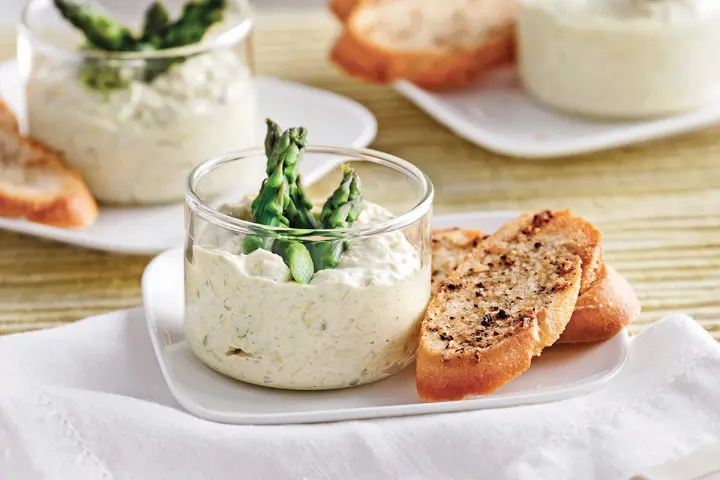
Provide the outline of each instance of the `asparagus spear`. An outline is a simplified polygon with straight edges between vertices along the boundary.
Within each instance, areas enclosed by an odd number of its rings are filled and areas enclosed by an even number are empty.
[[[112,18],[99,12],[87,4],[64,0],[54,0],[55,5],[63,16],[76,28],[82,31],[89,43],[96,48],[108,51],[131,51],[136,50],[137,44],[131,30],[121,24]]]
[[[290,201],[286,210],[287,217],[290,221],[290,226],[294,228],[309,229],[317,229],[317,223],[315,218],[312,213],[313,204],[309,196],[303,187],[301,175],[298,173],[295,184],[290,185]]]
[[[251,206],[253,213],[252,221],[264,225],[279,227],[283,226],[285,227],[289,226],[289,222],[283,214],[287,199],[287,183],[282,172],[282,163],[275,170],[263,183],[259,194],[253,202]],[[244,243],[245,253],[250,253],[260,248],[269,250],[272,246],[272,239],[268,237],[254,236],[245,237]]]
[[[267,128],[266,135],[264,143],[266,156],[269,159],[271,156],[277,141],[282,135],[282,131],[279,125],[270,119],[266,117],[266,124]]]
[[[175,22],[166,26],[163,30],[162,35],[158,40],[156,45],[158,49],[166,49],[179,47],[200,42],[211,26],[223,19],[227,4],[227,0],[197,0],[187,3],[184,7],[181,17]],[[164,73],[175,64],[183,63],[185,59],[181,57],[174,58],[155,59],[147,67],[144,76],[146,82],[150,82],[158,76]]]
[[[363,189],[360,178],[354,170],[345,163],[343,167],[343,178],[339,186],[328,198],[323,207],[320,217],[321,226],[325,229],[346,228],[356,221],[363,209]],[[313,260],[315,271],[336,268],[339,263],[340,255],[347,246],[342,240],[314,242],[310,249],[311,256]]]
[[[185,5],[182,15],[175,23],[171,22],[167,11],[163,4],[155,1],[146,12],[143,32],[139,39],[135,37],[131,30],[95,7],[72,0],[53,0],[57,8],[68,21],[85,35],[88,48],[119,52],[126,52],[173,48],[199,42],[213,24],[222,20],[227,4],[227,0],[195,0]],[[119,68],[107,65],[92,65],[84,65],[80,77],[91,88],[102,90],[121,88],[127,85],[127,80],[123,79]],[[178,58],[155,59],[148,62],[143,73],[144,79],[147,83],[167,71],[171,66],[183,62],[186,58]]]
[[[227,0],[198,0],[187,3],[184,7],[181,18],[166,29],[161,48],[172,48],[196,43],[201,40],[212,25],[222,20],[227,6]]]
[[[161,2],[156,1],[146,10],[143,31],[140,41],[155,48],[160,48],[167,29],[170,25],[170,19],[168,11]]]
[[[296,129],[289,129],[289,140],[295,143],[297,150],[288,150],[294,154],[285,158],[285,175],[288,181],[290,201],[286,208],[286,215],[290,222],[290,226],[294,228],[309,229],[317,228],[315,219],[311,212],[313,206],[308,194],[303,187],[300,175],[297,170],[298,165],[303,155],[307,136],[307,130],[301,127]],[[273,155],[274,148],[282,136],[281,130],[278,124],[266,118],[267,131],[265,139],[265,149],[268,160],[268,170],[274,168],[279,157]]]
[[[266,136],[266,152],[269,152],[267,165],[268,177],[264,183],[258,196],[252,203],[253,219],[256,223],[275,226],[290,226],[290,221],[286,212],[291,204],[290,193],[291,188],[297,189],[297,185],[289,180],[297,181],[296,167],[305,143],[304,129],[290,129],[277,136],[280,130],[277,125],[268,120],[268,130]],[[301,242],[282,240],[274,241],[270,238],[263,238],[248,235],[245,239],[245,252],[249,253],[259,248],[271,249],[282,256],[296,282],[307,283],[312,279],[314,269],[311,256],[307,248]],[[297,210],[292,208],[288,210],[297,214]]]

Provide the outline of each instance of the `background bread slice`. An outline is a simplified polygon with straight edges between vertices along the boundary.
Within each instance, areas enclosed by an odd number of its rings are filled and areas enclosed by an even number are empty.
[[[0,100],[0,216],[13,217],[23,217],[35,222],[62,227],[83,227],[92,223],[97,217],[97,204],[80,176],[64,163],[57,153],[28,138],[23,138],[18,132],[16,119],[5,103]]]
[[[342,22],[346,22],[350,15],[352,11],[361,0],[330,0],[329,5],[330,9],[336,18]]]
[[[572,216],[568,211],[552,212],[547,211],[534,215],[523,215],[506,225],[481,243],[450,277],[431,301],[424,320],[416,365],[416,386],[420,397],[429,400],[456,400],[468,395],[490,393],[529,368],[532,358],[557,341],[570,319],[584,278],[594,278],[597,272],[587,276],[584,270],[596,268],[597,256],[602,257],[600,232],[586,221]]]
[[[489,69],[513,60],[515,40],[514,27],[518,0],[446,0],[441,2],[434,0],[363,0],[354,6],[349,1],[335,1],[332,5],[338,16],[348,15],[341,35],[331,53],[331,59],[347,73],[374,83],[389,83],[403,78],[425,88],[437,90],[453,88],[471,83]]]
[[[598,275],[598,280],[580,295],[571,319],[557,343],[582,343],[603,341],[611,338],[635,319],[640,314],[640,303],[628,282],[613,269],[605,264]],[[432,235],[432,290],[434,295],[438,288],[456,268],[486,236],[482,231],[455,228],[433,230]]]
[[[610,266],[606,265],[606,276],[598,280],[586,291],[579,298],[571,319],[557,343],[580,343],[602,341],[611,338],[628,325],[640,314],[641,305],[630,284]]]

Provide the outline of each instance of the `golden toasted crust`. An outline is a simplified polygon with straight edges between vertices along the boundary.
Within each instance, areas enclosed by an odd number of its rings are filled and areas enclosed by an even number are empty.
[[[557,343],[581,343],[603,341],[611,338],[628,325],[638,316],[641,310],[641,305],[630,284],[611,267],[606,265],[606,276],[597,280],[589,289],[580,296],[574,310],[571,320]]]
[[[342,22],[346,22],[350,15],[352,11],[361,0],[330,0],[329,5],[331,12],[335,15],[338,20]]]
[[[598,278],[579,298],[570,321],[557,343],[583,343],[603,341],[611,338],[635,319],[639,314],[641,308],[640,303],[628,282],[605,263],[598,274]],[[478,230],[467,230],[457,228],[437,229],[432,232],[432,288],[433,294],[454,270],[456,266],[464,260],[481,240],[488,236]]]
[[[547,211],[534,215],[523,215],[503,227],[480,244],[457,269],[431,301],[423,322],[421,339],[416,366],[416,386],[420,397],[429,400],[457,400],[469,395],[490,393],[529,368],[532,358],[541,353],[542,349],[555,343],[569,322],[583,282],[597,275],[602,265],[601,234],[589,222],[573,216],[567,211],[551,212]]]
[[[442,48],[430,45],[420,48],[406,48],[389,46],[375,41],[359,27],[357,19],[363,12],[364,7],[382,2],[382,0],[365,0],[350,10],[343,31],[331,52],[330,59],[348,74],[372,83],[384,84],[403,79],[430,90],[443,90],[456,88],[472,83],[489,70],[500,65],[513,62],[515,55],[515,32],[514,19],[492,26],[479,44],[460,47]],[[338,16],[346,15],[347,2],[339,2],[341,6],[335,5],[339,12]]]
[[[57,153],[31,139],[22,137],[17,130],[17,123],[14,116],[5,103],[0,101],[0,175],[0,216],[13,217],[22,217],[34,222],[55,226],[76,228],[90,225],[97,218],[97,204],[80,176],[66,164]]]
[[[504,340],[492,348],[485,350],[479,355],[469,353],[447,357],[442,350],[431,348],[427,341],[421,339],[416,362],[416,389],[421,398],[431,401],[459,400],[469,395],[479,395],[491,393],[530,368],[532,358],[541,354],[542,349],[553,344],[566,325],[577,298],[579,286],[579,270],[576,270],[571,288],[561,293],[548,307],[538,311],[536,320],[531,326]]]

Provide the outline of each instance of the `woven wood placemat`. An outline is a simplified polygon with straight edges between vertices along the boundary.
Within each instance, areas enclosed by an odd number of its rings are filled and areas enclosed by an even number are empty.
[[[567,207],[597,223],[604,233],[607,260],[633,284],[643,304],[643,314],[630,330],[635,333],[670,312],[686,312],[720,340],[720,127],[654,143],[572,158],[527,161],[503,157],[483,150],[451,134],[388,86],[369,86],[340,75],[325,59],[338,27],[325,12],[313,14],[260,16],[254,38],[256,64],[260,74],[291,79],[344,94],[366,105],[378,117],[379,133],[373,147],[408,159],[427,172],[436,186],[436,213],[477,210],[529,210]],[[141,305],[140,276],[150,258],[94,252],[6,232],[0,232],[0,334],[55,326],[98,313]]]

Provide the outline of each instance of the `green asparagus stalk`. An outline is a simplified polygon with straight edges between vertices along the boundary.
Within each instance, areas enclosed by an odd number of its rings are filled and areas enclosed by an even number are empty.
[[[155,48],[161,48],[163,39],[171,23],[168,11],[161,2],[156,1],[149,7],[145,13],[145,18],[143,32],[139,41]]]
[[[290,201],[285,212],[292,228],[307,229],[317,229],[315,218],[311,213],[313,206],[309,196],[303,187],[301,177],[298,171],[298,165],[303,156],[307,135],[307,130],[301,127],[289,130],[289,140],[297,145],[297,150],[287,150],[294,154],[285,158],[285,175],[288,181]],[[281,130],[278,124],[269,119],[266,120],[267,130],[265,141],[265,151],[269,160],[267,166],[268,170],[273,169],[280,158],[273,154],[275,147],[282,136]]]
[[[184,7],[180,19],[166,29],[160,48],[173,48],[196,43],[202,40],[204,36],[213,24],[222,21],[227,4],[227,0],[198,0],[187,3]]]
[[[264,144],[266,156],[269,160],[272,155],[275,145],[277,141],[282,135],[282,130],[278,124],[271,120],[272,119],[266,118],[266,125],[267,129]]]
[[[137,38],[131,30],[97,8],[86,3],[75,0],[53,0],[55,5],[63,16],[86,37],[86,48],[103,50],[113,52],[130,52],[174,48],[200,42],[212,25],[222,20],[227,6],[227,0],[195,0],[185,5],[181,17],[173,23],[164,5],[156,1],[146,10],[143,33]],[[89,59],[81,69],[80,79],[93,89],[104,91],[126,87],[129,82],[125,79],[119,67],[104,64],[102,60]],[[144,81],[150,82],[174,65],[185,61],[184,56],[164,59],[152,59],[147,62],[143,74]]]
[[[175,23],[167,25],[163,30],[157,44],[157,49],[164,49],[175,48],[200,42],[213,24],[222,21],[227,5],[227,0],[196,0],[185,5],[181,16]],[[145,71],[144,77],[146,82],[150,82],[173,66],[186,60],[182,57],[173,57],[175,58],[155,59],[149,64]]]
[[[263,183],[260,192],[253,202],[251,206],[253,213],[252,222],[264,225],[278,227],[289,227],[289,222],[283,213],[287,200],[287,183],[282,171],[282,164],[279,164],[275,170]],[[260,248],[270,250],[272,246],[272,238],[268,237],[251,235],[245,238],[244,243],[244,247],[245,253],[251,253]]]
[[[302,179],[297,168],[305,149],[307,132],[304,128],[292,128],[284,131],[272,120],[266,119],[267,129],[264,146],[267,158],[266,172],[268,176],[251,206],[253,213],[253,221],[260,224],[307,229],[318,229],[318,222],[312,214],[312,203],[302,184]],[[318,270],[337,268],[341,254],[348,244],[344,239],[311,242],[278,239],[274,241],[256,236],[247,236],[245,240],[245,252],[250,253],[259,248],[270,250],[282,257],[296,282],[307,284]],[[343,178],[340,184],[324,204],[319,219],[320,227],[324,229],[347,228],[357,220],[363,208],[363,188],[359,176],[351,167],[343,164]]]
[[[279,135],[280,129],[274,122],[268,121],[268,130],[266,136],[266,153],[269,152],[267,164],[268,177],[264,183],[259,194],[252,203],[253,221],[266,225],[291,227],[288,211],[297,216],[297,209],[291,206],[290,190],[297,192],[297,184],[289,181],[297,181],[296,167],[305,145],[306,134],[303,129],[289,129]],[[307,248],[300,242],[248,236],[245,240],[245,252],[250,253],[259,248],[270,250],[281,255],[296,282],[307,283],[313,278],[314,270],[311,256]]]
[[[137,43],[131,30],[121,24],[116,20],[85,3],[79,3],[75,1],[61,0],[54,0],[55,5],[63,16],[76,28],[83,32],[88,42],[96,48],[108,51],[131,51],[136,50]]]
[[[363,189],[360,178],[354,170],[345,163],[343,167],[343,178],[339,186],[328,198],[323,207],[320,217],[321,227],[325,229],[347,228],[357,220],[363,208]],[[343,240],[314,242],[309,249],[313,260],[315,271],[337,268],[340,257],[347,245]]]
[[[286,210],[287,216],[290,222],[290,226],[294,228],[307,229],[317,229],[317,223],[315,218],[312,213],[313,204],[309,196],[302,185],[302,178],[298,173],[295,184],[290,185],[290,201]]]

